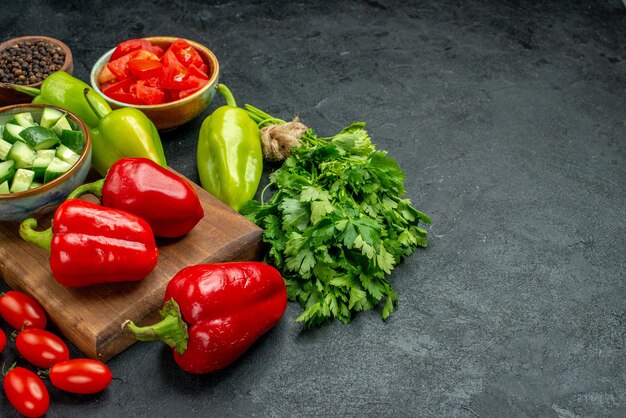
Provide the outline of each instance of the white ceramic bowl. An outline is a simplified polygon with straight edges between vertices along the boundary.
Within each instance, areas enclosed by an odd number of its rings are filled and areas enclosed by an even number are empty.
[[[36,118],[40,116],[45,107],[52,107],[67,114],[68,120],[73,127],[81,130],[85,138],[86,144],[79,160],[68,171],[52,181],[36,188],[21,192],[8,194],[0,194],[0,221],[20,221],[29,217],[41,215],[53,210],[65,200],[69,193],[84,182],[90,169],[92,152],[91,139],[87,127],[77,116],[62,109],[51,106],[39,104],[19,104],[0,108],[0,125],[11,119],[16,113],[31,112]]]

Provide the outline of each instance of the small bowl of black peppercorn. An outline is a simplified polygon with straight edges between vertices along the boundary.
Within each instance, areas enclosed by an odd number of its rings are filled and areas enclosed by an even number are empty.
[[[0,106],[4,106],[22,103],[29,103],[34,98],[2,84],[16,84],[30,87],[39,88],[47,76],[57,71],[64,71],[71,74],[73,70],[73,63],[71,51],[67,45],[56,39],[44,36],[24,36],[7,40],[0,44]]]

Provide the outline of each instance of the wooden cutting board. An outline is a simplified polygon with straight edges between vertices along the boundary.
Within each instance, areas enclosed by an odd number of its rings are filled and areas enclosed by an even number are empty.
[[[204,263],[246,260],[252,260],[258,257],[261,246],[262,230],[245,218],[192,182],[204,208],[205,216],[191,232],[181,239],[171,240],[157,240],[159,255],[157,266],[143,281],[129,283],[104,284],[83,288],[68,288],[56,283],[50,272],[48,255],[45,251],[22,240],[18,232],[19,222],[0,222],[0,276],[14,289],[29,294],[40,303],[63,334],[87,356],[107,361],[135,342],[122,332],[121,325],[128,318],[142,325],[159,321],[159,312],[167,283],[178,271],[187,266]]]

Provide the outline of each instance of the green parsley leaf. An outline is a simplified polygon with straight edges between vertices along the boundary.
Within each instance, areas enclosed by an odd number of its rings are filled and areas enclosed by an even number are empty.
[[[347,324],[356,312],[377,308],[381,310],[381,316],[385,321],[395,309],[398,299],[389,282],[390,275],[397,264],[416,249],[427,245],[427,231],[419,223],[430,224],[432,219],[413,207],[411,201],[405,197],[405,176],[398,164],[383,151],[377,151],[362,122],[355,122],[333,137],[319,139],[310,128],[301,139],[301,146],[291,149],[291,155],[270,176],[271,197],[268,202],[249,202],[242,210],[243,214],[264,229],[263,240],[270,245],[265,260],[277,267],[285,279],[289,299],[300,303],[304,310],[296,320],[307,328],[320,325],[333,318]],[[246,110],[256,116],[254,120],[266,120],[269,115],[246,104]]]

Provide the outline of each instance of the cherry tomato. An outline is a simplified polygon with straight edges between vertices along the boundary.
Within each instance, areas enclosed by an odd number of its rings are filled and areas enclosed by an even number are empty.
[[[0,329],[0,353],[3,351],[6,345],[6,336],[2,329]]]
[[[109,385],[112,380],[112,374],[110,369],[103,363],[97,360],[82,358],[78,358],[57,363],[52,366],[49,373],[49,377],[52,384],[59,389],[72,393],[83,394],[91,394],[99,392],[103,390]]]
[[[15,367],[6,374],[3,382],[4,390],[9,401],[18,412],[27,417],[39,417],[45,414],[49,408],[50,400],[47,389],[42,381],[36,374],[29,370],[21,367]]]
[[[69,359],[69,351],[67,346],[59,337],[52,333],[41,329],[25,329],[19,333],[15,341],[16,347],[19,353],[30,363],[40,368],[49,368],[54,364]]]
[[[15,291],[8,291],[0,296],[0,316],[14,328],[20,330],[23,328],[38,328],[42,329],[46,327],[47,319],[45,312],[38,302],[31,297],[23,293]]]

